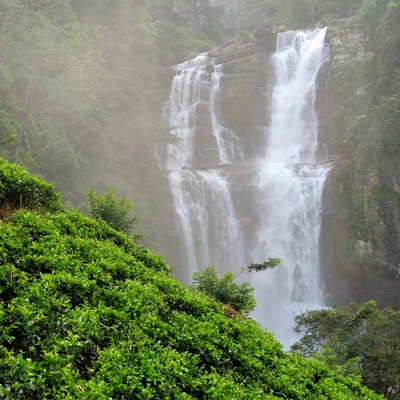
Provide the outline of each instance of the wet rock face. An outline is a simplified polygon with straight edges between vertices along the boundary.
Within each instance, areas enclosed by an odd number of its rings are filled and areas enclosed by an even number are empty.
[[[365,36],[361,28],[359,20],[355,17],[331,21],[328,25],[327,35],[326,39],[330,46],[331,58],[331,67],[334,72],[339,72],[341,69],[351,67],[351,64],[358,62],[364,63],[373,59],[375,55],[373,51],[369,51],[369,38]]]
[[[400,290],[399,270],[388,250],[393,246],[393,241],[398,245],[399,229],[396,225],[395,207],[377,200],[373,194],[375,189],[380,187],[383,174],[386,180],[393,181],[390,168],[385,172],[375,163],[366,156],[365,147],[368,140],[368,103],[371,84],[375,78],[371,73],[374,69],[375,55],[371,48],[371,41],[364,33],[356,17],[332,21],[328,25],[326,39],[330,46],[331,61],[322,80],[318,106],[320,113],[320,138],[328,144],[333,165],[330,177],[327,212],[324,221],[322,248],[325,262],[324,271],[330,302],[345,303],[351,300],[362,302],[374,298],[380,306],[400,307]],[[358,224],[359,231],[348,228],[353,223]],[[359,221],[354,221],[354,213],[360,213]]]
[[[242,147],[245,154],[246,158],[256,155],[263,143],[265,132],[267,110],[265,104],[269,72],[270,67],[269,62],[269,54],[264,50],[237,60],[233,60],[223,64],[224,77],[221,83],[221,119],[222,123],[236,133],[241,139]]]

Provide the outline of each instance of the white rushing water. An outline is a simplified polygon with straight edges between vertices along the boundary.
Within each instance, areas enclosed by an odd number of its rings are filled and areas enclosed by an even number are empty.
[[[218,266],[220,270],[228,271],[243,264],[243,253],[242,235],[230,194],[229,184],[218,170],[198,171],[180,170],[182,171],[171,171],[168,176],[170,187],[173,194],[174,205],[177,218],[178,230],[181,234],[184,258],[190,276],[185,276],[186,280],[190,280],[192,273],[203,269],[210,265]]]
[[[193,272],[201,270],[213,264],[226,271],[244,264],[243,253],[242,235],[231,197],[229,184],[222,169],[216,169],[212,166],[228,165],[243,160],[238,137],[229,129],[224,127],[219,120],[218,116],[220,85],[220,80],[223,74],[221,65],[215,64],[215,60],[204,53],[175,67],[176,74],[171,85],[170,98],[165,110],[169,125],[173,127],[181,141],[179,146],[169,145],[165,168],[169,171],[168,178],[175,208],[177,229],[181,236],[182,260],[186,267],[187,273],[182,279],[189,282]],[[208,113],[211,128],[210,137],[216,151],[207,156],[207,162],[211,164],[210,170],[196,170],[197,165],[195,140],[198,135],[197,114],[200,107]]]
[[[243,159],[237,136],[230,130],[222,126],[218,118],[217,113],[219,106],[220,80],[222,76],[222,66],[218,64],[204,52],[195,58],[175,66],[176,74],[173,79],[171,86],[170,97],[165,109],[169,126],[173,128],[180,141],[180,146],[168,145],[168,156],[164,167],[169,170],[175,170],[183,168],[194,168],[195,140],[197,125],[196,113],[201,105],[208,110],[217,153],[216,159],[207,161],[219,164],[229,164]]]
[[[223,272],[234,271],[253,262],[262,262],[271,257],[280,257],[283,263],[276,270],[256,273],[252,277],[258,306],[253,315],[265,327],[273,331],[284,345],[288,346],[296,340],[293,330],[295,316],[303,311],[323,306],[323,292],[320,279],[319,241],[323,208],[322,197],[325,183],[330,167],[326,162],[326,152],[318,142],[318,119],[315,111],[316,81],[319,69],[329,56],[324,40],[325,29],[306,32],[286,32],[277,36],[277,50],[272,59],[275,74],[269,115],[270,125],[266,129],[265,148],[260,149],[259,160],[252,168],[256,171],[252,182],[246,181],[246,190],[252,191],[247,208],[252,210],[251,229],[244,230],[240,223],[241,217],[235,207],[227,165],[237,165],[244,162],[238,136],[219,121],[220,80],[223,76],[222,67],[205,53],[175,67],[177,73],[172,81],[170,98],[165,109],[169,125],[175,128],[181,140],[180,146],[169,146],[165,163],[176,215],[176,227],[181,240],[183,263],[187,270],[186,282],[190,279],[192,273],[213,264]],[[204,130],[199,129],[197,116],[199,110],[209,118],[209,131],[215,151],[208,150],[206,170],[200,159],[205,150],[198,147],[204,141]],[[235,193],[242,189],[235,187]],[[210,147],[210,137],[206,141]]]
[[[289,32],[278,34],[277,41],[277,50],[271,61],[274,69],[275,79],[271,102],[271,123],[267,130],[266,147],[260,166],[255,186],[259,219],[256,245],[253,250],[255,257],[262,259],[262,255],[282,258],[282,264],[274,271],[263,272],[257,276],[253,283],[256,289],[256,295],[259,305],[253,315],[265,326],[273,330],[279,340],[287,346],[297,340],[293,330],[295,316],[307,309],[314,309],[323,306],[324,301],[320,278],[319,243],[323,207],[322,198],[325,183],[330,167],[323,163],[326,152],[318,142],[318,119],[315,111],[316,81],[321,65],[328,60],[328,51],[324,42],[325,30],[317,30],[310,32]]]

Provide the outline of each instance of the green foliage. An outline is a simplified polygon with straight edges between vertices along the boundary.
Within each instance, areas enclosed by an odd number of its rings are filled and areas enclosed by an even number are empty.
[[[234,281],[238,275],[246,270],[249,272],[257,272],[275,268],[280,264],[281,260],[278,258],[270,258],[261,264],[252,263],[246,268],[242,268],[241,272],[235,275],[231,272],[224,274],[220,279],[214,266],[207,267],[203,272],[194,272],[192,278],[193,282],[192,287],[199,292],[205,293],[220,302],[233,308],[233,312],[246,313],[253,311],[256,305],[254,294],[254,288],[247,282],[240,284]]]
[[[385,155],[389,156],[398,163],[400,163],[400,133],[399,129],[400,123],[400,94],[399,94],[382,99],[378,107],[377,114],[377,127],[378,133],[381,139],[382,149]]]
[[[149,180],[149,174],[143,166],[153,163],[154,136],[158,133],[157,123],[160,97],[154,95],[158,69],[155,45],[157,32],[148,12],[148,2],[123,1],[119,2],[62,0],[50,1],[1,0],[0,49],[2,56],[0,64],[0,151],[2,156],[10,160],[15,160],[50,180],[70,204],[82,204],[86,200],[83,188],[93,185],[103,188],[112,186],[127,196],[139,191],[139,187]],[[11,140],[17,134],[16,141],[6,143],[5,139]]]
[[[325,17],[334,18],[342,18],[350,16],[357,12],[364,3],[362,0],[258,0],[219,0],[215,3],[225,8],[225,23],[227,27],[232,28],[236,31],[246,31],[253,32],[262,24],[284,24],[290,29],[299,29],[312,28],[318,21],[322,21]]]
[[[376,73],[374,85],[374,89],[375,103],[372,109],[372,127],[380,151],[383,155],[381,163],[385,163],[388,159],[399,165],[400,133],[399,135],[400,117],[400,100],[399,95],[400,87],[399,56],[394,49],[400,47],[400,31],[398,27],[398,23],[400,16],[400,3],[397,1],[392,2],[387,0],[379,2],[366,2],[365,6],[361,14],[366,29],[368,33],[373,39],[373,45],[377,55],[376,60]],[[381,168],[387,168],[383,164]]]
[[[269,258],[269,259],[261,264],[251,263],[246,269],[250,272],[256,271],[254,272],[264,271],[268,269],[273,269],[280,265],[281,259],[277,258]]]
[[[389,228],[384,237],[384,244],[387,256],[390,261],[396,265],[400,262],[400,257],[399,246],[397,238],[397,234],[393,234],[394,230],[393,229],[397,223],[397,216],[400,210],[400,192],[396,190],[389,184],[385,184],[379,187],[373,188],[372,193],[372,198],[378,209],[379,215],[382,219],[389,227]]]
[[[395,203],[396,207],[400,208],[400,193],[390,186],[385,185],[379,188],[374,188],[372,191],[372,195],[374,200],[380,203],[385,201],[389,201]]]
[[[210,0],[199,0],[195,1],[189,0],[175,0],[174,5],[175,9],[180,16],[185,20],[187,25],[191,31],[196,32],[199,30],[201,21],[204,19],[205,14],[210,6]]]
[[[312,310],[296,316],[296,324],[295,332],[304,334],[300,341],[292,346],[292,350],[297,351],[310,358],[315,352],[321,352],[325,345],[331,337],[331,336],[338,335],[344,324],[351,314],[342,310],[339,306],[334,305],[332,309]]]
[[[300,341],[291,347],[292,349],[307,356],[313,356],[341,372],[351,375],[357,374],[361,375],[363,383],[379,393],[388,395],[390,390],[399,386],[400,382],[400,355],[399,351],[400,337],[399,325],[400,319],[400,312],[396,312],[388,308],[383,310],[376,309],[374,300],[360,305],[352,303],[344,307],[335,306],[331,309],[309,311],[296,317],[296,331],[304,334]]]
[[[193,282],[192,287],[197,291],[205,293],[223,304],[229,304],[235,311],[247,313],[253,310],[256,305],[254,294],[254,288],[247,282],[240,284],[234,281],[236,276],[231,272],[226,273],[219,279],[215,267],[209,266],[203,272],[194,272],[192,278]]]
[[[380,80],[379,85],[380,90],[385,92],[386,95],[390,95],[397,94],[400,89],[400,75],[399,71],[400,55],[394,49],[400,45],[400,30],[398,26],[400,15],[400,4],[398,0],[387,2],[387,6],[385,12],[381,14],[380,22],[377,28],[376,39],[378,51],[378,71]]]
[[[0,158],[0,206],[5,213],[9,207],[10,210],[21,207],[48,210],[56,210],[61,207],[59,194],[55,192],[52,185],[29,174],[27,170],[15,164],[11,164]]]
[[[221,42],[221,22],[223,9],[215,6],[211,6],[209,0],[203,0],[195,2],[188,0],[151,0],[149,12],[156,23],[158,34],[156,39],[159,61],[163,65],[169,66],[188,58],[190,54],[207,51],[209,50],[212,44]]]
[[[15,142],[17,138],[17,128],[14,122],[9,114],[4,110],[0,108],[0,154],[4,157],[8,158],[12,158],[12,154],[10,150],[10,144]]]
[[[351,316],[351,317],[344,321],[341,332],[340,336],[343,340],[353,337],[359,333],[359,332],[364,326],[366,319],[372,314],[374,310],[376,305],[375,301],[371,300],[362,305],[360,309]]]
[[[13,142],[17,139],[17,135],[15,134],[9,134],[9,135],[5,137],[5,138],[0,141],[0,146],[3,145]]]
[[[0,397],[6,399],[137,399],[251,399],[306,398],[341,399],[379,399],[356,381],[337,374],[322,363],[283,352],[280,344],[253,320],[244,318],[227,318],[220,305],[208,297],[182,285],[172,277],[164,261],[123,234],[109,227],[104,221],[91,219],[78,211],[63,209],[51,214],[22,208],[11,214],[7,222],[0,222]]]
[[[399,386],[400,382],[400,353],[399,349],[400,335],[400,311],[396,312],[389,307],[379,312],[377,312],[369,319],[364,333],[357,343],[358,351],[361,356],[361,366],[363,373],[363,381],[368,387],[372,388],[379,393],[383,393],[389,398],[395,398],[396,390]]]
[[[376,31],[376,43],[378,54],[378,73],[379,79],[377,83],[377,90],[379,94],[379,101],[376,111],[376,130],[381,142],[383,152],[397,163],[400,163],[400,133],[399,129],[400,123],[400,71],[399,67],[400,57],[394,49],[400,47],[400,30],[398,27],[398,23],[400,16],[400,2],[388,2],[386,11],[380,18]]]
[[[349,224],[351,231],[356,239],[369,240],[371,239],[372,231],[372,220],[368,217],[367,208],[368,206],[366,197],[363,191],[358,187],[352,178],[350,183],[351,197],[351,212]]]
[[[124,233],[129,234],[137,223],[139,218],[136,216],[131,216],[131,212],[134,206],[134,204],[125,198],[116,198],[114,189],[110,189],[102,195],[97,193],[93,188],[89,188],[87,192],[87,197],[90,214],[94,219],[101,219],[108,223],[113,228]]]
[[[240,43],[246,43],[250,41],[250,35],[248,31],[246,30],[239,30],[236,35]]]

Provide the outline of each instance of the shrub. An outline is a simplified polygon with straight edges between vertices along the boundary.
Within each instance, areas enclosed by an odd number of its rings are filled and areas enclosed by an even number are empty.
[[[241,284],[234,282],[235,276],[233,273],[229,272],[225,274],[219,279],[215,267],[210,266],[203,271],[193,273],[193,282],[192,287],[196,290],[207,294],[219,301],[225,304],[229,304],[236,312],[250,312],[255,308],[256,304],[254,293],[253,295],[254,289],[247,281]]]
[[[114,190],[110,189],[102,195],[98,194],[92,187],[87,192],[87,197],[91,216],[96,219],[101,219],[109,224],[113,228],[126,234],[129,234],[137,223],[139,217],[130,215],[133,208],[134,204],[125,198],[120,198],[116,199]]]
[[[61,209],[60,196],[54,189],[52,185],[36,177],[29,174],[27,170],[18,165],[9,163],[0,157],[0,207],[3,211],[2,215],[4,219],[5,214],[17,208],[26,207],[24,208],[39,209],[49,211],[55,211]]]

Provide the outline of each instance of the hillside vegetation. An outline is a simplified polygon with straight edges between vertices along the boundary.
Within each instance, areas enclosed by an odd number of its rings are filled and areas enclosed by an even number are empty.
[[[2,218],[0,222],[0,397],[6,399],[238,399],[376,399],[381,398],[361,386],[356,378],[340,376],[320,362],[285,353],[272,335],[259,327],[256,322],[243,316],[229,317],[224,314],[222,305],[199,293],[178,283],[170,274],[169,268],[161,258],[107,225],[61,205],[51,185],[28,174],[25,169],[0,160],[0,206]]]
[[[371,193],[361,193],[361,202],[352,195],[352,203],[362,205],[354,210],[351,226],[357,239],[370,239],[372,229],[363,209],[371,210],[377,204],[383,215],[378,216],[391,228],[385,238],[385,256],[392,266],[398,264],[397,239],[399,235],[398,210],[398,197],[397,182],[386,172],[398,170],[399,147],[398,122],[399,109],[398,90],[398,74],[399,2],[386,0],[198,0],[122,0],[117,2],[110,0],[0,0],[0,155],[10,161],[17,162],[50,182],[62,193],[66,202],[75,207],[84,208],[86,190],[90,187],[101,193],[112,187],[117,195],[135,200],[135,212],[147,222],[142,227],[148,245],[158,249],[168,247],[166,227],[158,223],[165,215],[163,207],[171,202],[165,182],[154,155],[157,148],[163,148],[173,137],[169,127],[161,125],[160,110],[167,98],[171,79],[169,67],[198,53],[223,44],[225,39],[252,40],[252,34],[262,25],[276,24],[287,29],[312,27],[318,22],[355,15],[361,18],[370,39],[370,46],[377,56],[370,70],[366,106],[362,114],[366,116],[360,123],[361,141],[353,146],[366,153],[366,163],[375,165],[383,182]],[[359,169],[357,161],[350,171],[354,176]],[[367,204],[371,197],[376,199],[372,205]]]

